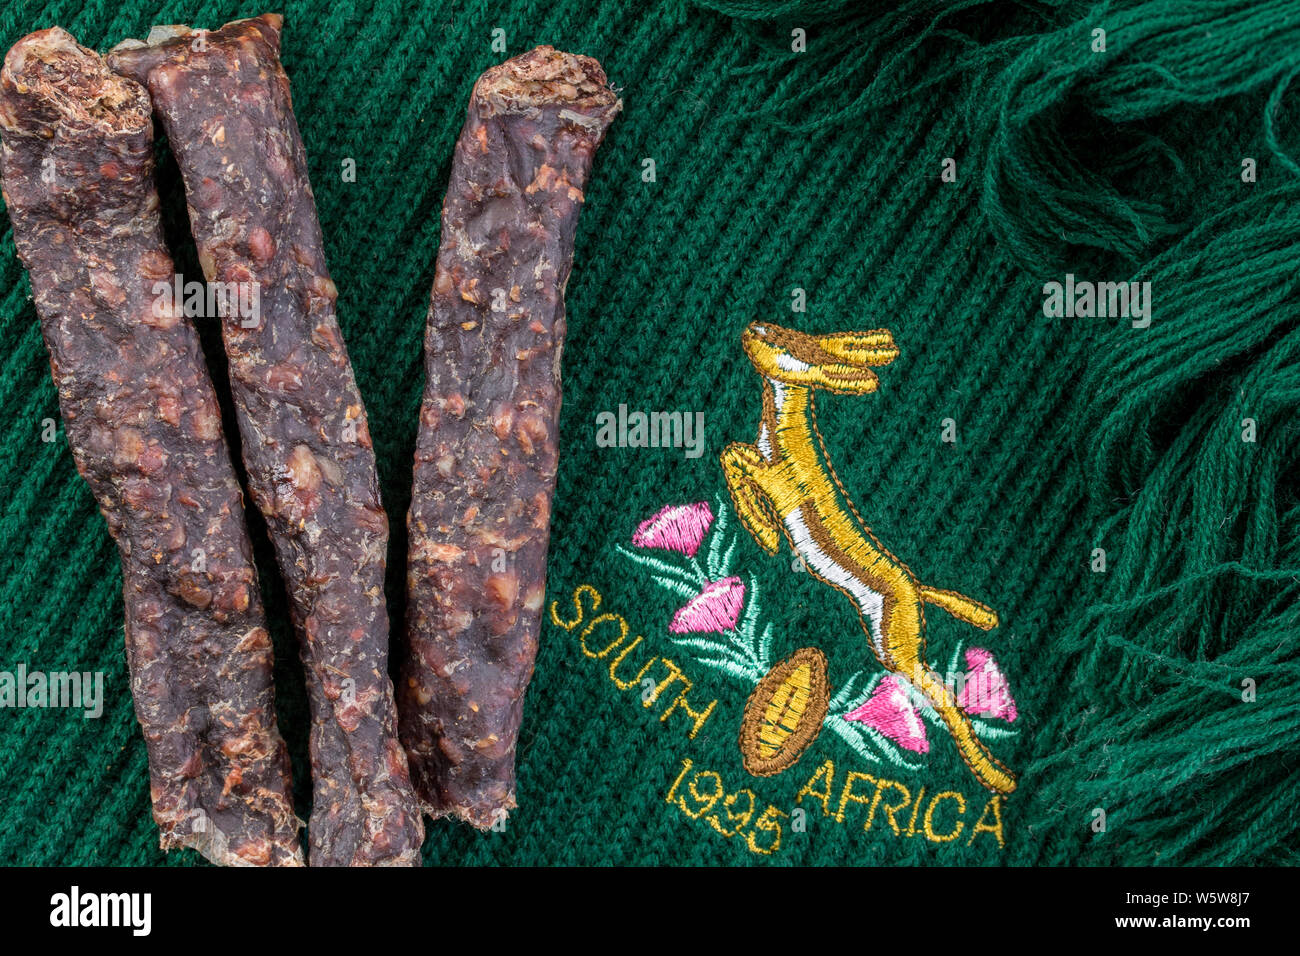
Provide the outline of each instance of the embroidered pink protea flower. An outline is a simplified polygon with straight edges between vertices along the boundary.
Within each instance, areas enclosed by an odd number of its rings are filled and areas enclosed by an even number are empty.
[[[716,581],[710,582],[690,601],[676,612],[669,626],[670,633],[720,633],[735,629],[744,600],[745,586],[740,577],[729,577]]]
[[[926,730],[919,713],[911,702],[906,682],[900,677],[891,674],[882,678],[868,698],[857,708],[844,716],[845,720],[860,722],[879,731],[905,749],[919,753],[927,753],[929,748]]]
[[[984,714],[1014,722],[1018,716],[1015,702],[1010,692],[1008,683],[989,650],[973,647],[965,650],[965,658],[968,668],[965,684],[958,697],[958,705],[967,712],[973,714]]]
[[[632,545],[641,548],[659,548],[678,552],[689,557],[695,556],[714,519],[710,506],[706,501],[687,505],[666,506],[652,517],[639,525],[632,537]]]

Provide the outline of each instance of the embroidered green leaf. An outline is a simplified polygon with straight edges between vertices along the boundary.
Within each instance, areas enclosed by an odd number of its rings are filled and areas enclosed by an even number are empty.
[[[652,575],[652,580],[664,587],[688,599],[694,597],[697,592],[693,584],[688,583],[664,576],[656,575]]]
[[[773,625],[770,621],[764,628],[759,641],[757,656],[759,661],[765,663],[770,661],[773,638]]]
[[[725,538],[725,533],[729,523],[729,511],[719,500],[715,499],[715,509],[717,517],[712,533],[707,559],[711,574],[718,576],[715,571],[720,548]]]
[[[981,720],[973,719],[972,724],[978,737],[994,739],[1003,739],[1018,736],[1018,730],[1007,726],[1000,726]]]
[[[688,585],[694,583],[685,570],[662,560],[648,555],[638,554],[627,549],[621,545],[616,545],[615,550],[622,555],[639,565],[654,569],[661,574],[673,577]]]

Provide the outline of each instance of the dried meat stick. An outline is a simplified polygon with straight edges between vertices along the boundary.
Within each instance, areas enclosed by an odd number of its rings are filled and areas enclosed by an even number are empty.
[[[311,865],[418,865],[423,827],[397,731],[392,685],[388,672],[388,621],[383,590],[388,526],[380,503],[374,455],[362,403],[335,316],[336,289],[327,272],[302,141],[292,112],[288,79],[278,57],[282,17],[267,14],[204,32],[182,27],[155,28],[148,45],[129,40],[108,56],[111,67],[146,83],[182,172],[200,261],[210,282],[235,283],[228,290],[252,289],[240,301],[260,305],[224,319],[222,326],[251,496],[266,518],[298,630],[312,713],[310,741],[314,798],[309,827]]]
[[[4,193],[19,254],[27,268],[74,461],[91,487],[120,552],[124,583],[126,647],[135,709],[147,743],[153,807],[164,849],[190,845],[215,863],[231,865],[302,865],[286,750],[277,728],[273,701],[272,654],[244,519],[241,493],[220,427],[220,414],[195,331],[179,306],[156,294],[173,283],[174,268],[163,241],[153,174],[153,133],[148,96],[138,84],[110,73],[99,56],[58,28],[33,33],[12,46],[0,72],[0,131]]]
[[[473,88],[466,122],[457,143],[442,215],[442,232],[425,338],[426,383],[422,405],[409,516],[408,643],[398,687],[402,735],[422,806],[432,817],[452,816],[486,829],[516,805],[514,761],[524,693],[535,662],[544,592],[551,504],[556,479],[561,352],[566,328],[564,294],[572,263],[575,229],[593,156],[621,105],[596,60],[542,46],[485,72]]]

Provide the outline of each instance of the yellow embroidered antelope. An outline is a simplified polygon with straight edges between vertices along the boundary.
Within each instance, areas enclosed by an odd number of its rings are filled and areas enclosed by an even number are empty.
[[[947,686],[930,669],[926,661],[924,604],[931,604],[985,631],[997,626],[997,615],[991,608],[959,593],[927,587],[877,541],[856,509],[830,463],[816,423],[814,391],[861,396],[876,391],[879,380],[870,367],[887,365],[899,355],[889,330],[852,332],[815,336],[765,323],[754,323],[743,333],[744,350],[763,379],[763,407],[756,444],[731,443],[720,456],[725,479],[739,517],[756,542],[769,554],[776,554],[782,534],[816,577],[844,593],[855,606],[873,652],[884,668],[909,680],[930,702],[952,735],[961,756],[981,784],[994,792],[1008,793],[1015,789],[1015,776],[989,753]]]

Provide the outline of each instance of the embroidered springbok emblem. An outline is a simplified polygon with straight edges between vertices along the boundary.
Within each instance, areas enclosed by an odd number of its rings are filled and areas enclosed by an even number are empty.
[[[816,423],[815,390],[862,396],[877,390],[878,378],[870,367],[887,365],[899,354],[888,329],[814,336],[765,323],[754,323],[743,333],[743,348],[763,379],[762,415],[756,444],[733,443],[723,451],[720,463],[738,515],[753,538],[768,554],[776,554],[782,534],[816,577],[845,594],[854,605],[875,656],[887,670],[910,681],[932,705],[952,735],[960,755],[981,784],[994,792],[1008,793],[1015,789],[1015,776],[989,753],[947,686],[930,669],[926,661],[924,604],[931,604],[984,631],[997,627],[998,617],[990,607],[961,594],[922,585],[907,566],[887,551],[871,533],[832,467]]]

